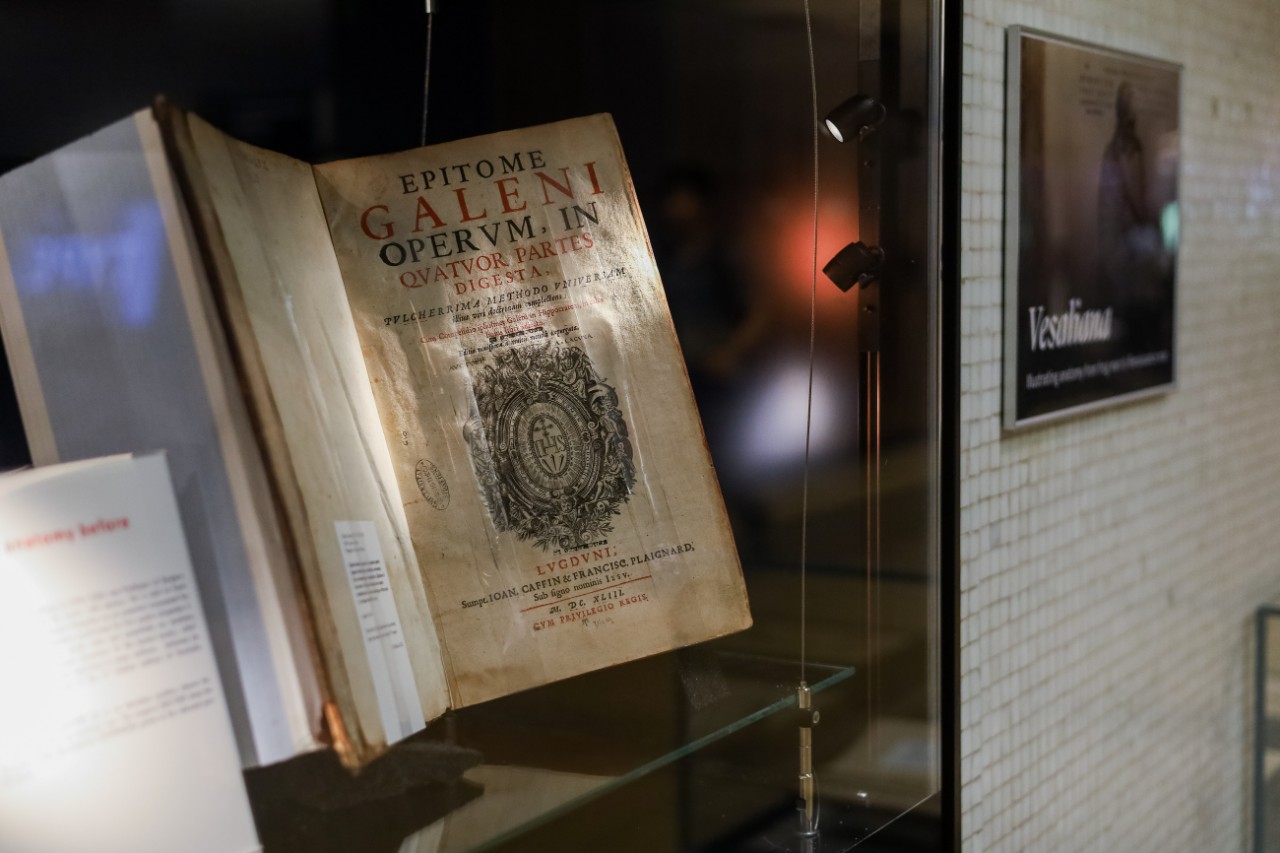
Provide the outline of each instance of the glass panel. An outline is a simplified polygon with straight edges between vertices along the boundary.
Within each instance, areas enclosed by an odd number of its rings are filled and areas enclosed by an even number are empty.
[[[859,237],[886,250],[881,286],[843,292],[818,275],[808,487],[806,603],[802,622],[800,550],[805,521],[805,451],[814,194],[809,74],[803,6],[789,0],[555,0],[519,5],[479,0],[450,6],[437,23],[430,137],[435,141],[600,111],[613,113],[634,176],[744,564],[755,626],[742,634],[461,710],[394,753],[368,778],[349,783],[333,766],[317,777],[313,762],[251,774],[269,848],[372,849],[370,823],[378,824],[383,849],[413,851],[577,849],[592,850],[844,850],[875,837],[878,849],[940,846],[937,604],[936,267],[934,30],[937,4],[922,0],[813,1],[818,102],[823,113],[860,90],[885,102],[888,118],[860,143],[821,138],[817,265]],[[802,646],[821,719],[812,736],[822,821],[819,839],[797,838],[798,724],[795,702]],[[338,100],[338,129],[383,116],[391,106],[375,97]],[[332,797],[375,800],[381,805],[318,809]],[[859,322],[876,297],[878,323]]]
[[[879,287],[841,292],[819,274],[809,431],[809,300],[814,249],[810,82],[803,5],[793,0],[471,0],[442,3],[436,25],[430,140],[439,141],[603,111],[613,113],[634,175],[742,556],[756,626],[741,635],[591,674],[451,714],[353,779],[326,753],[246,774],[267,850],[455,851],[464,849],[658,851],[938,849],[939,828],[936,249],[938,0],[811,0],[819,110],[824,113],[857,92],[873,95],[888,107],[884,124],[860,142],[821,138],[816,264],[859,238],[886,251]],[[272,18],[298,40],[271,38],[263,20],[206,28],[180,16],[187,41],[245,32],[237,47],[248,55],[264,43],[262,63],[226,63],[221,42],[210,97],[189,104],[238,137],[305,156],[311,143],[335,158],[410,147],[417,139],[422,30],[418,9],[352,0],[331,0],[298,32],[293,19]],[[816,840],[796,836],[800,720],[794,707],[802,647],[820,721],[812,734],[822,833]],[[328,83],[296,98],[248,88],[263,79],[289,87],[260,69],[313,69]],[[800,557],[802,530],[808,531],[803,620]],[[331,46],[315,34],[332,22]],[[805,433],[811,449],[806,500]]]

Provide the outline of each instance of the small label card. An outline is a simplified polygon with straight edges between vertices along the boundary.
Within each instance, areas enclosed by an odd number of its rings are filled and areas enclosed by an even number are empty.
[[[425,723],[406,646],[374,524],[369,521],[338,521],[335,525],[347,570],[347,575],[356,605],[387,743],[395,743],[422,729]]]

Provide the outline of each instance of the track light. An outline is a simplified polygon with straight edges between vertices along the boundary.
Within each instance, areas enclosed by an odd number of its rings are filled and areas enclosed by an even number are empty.
[[[844,142],[851,138],[862,139],[882,122],[887,114],[884,105],[869,96],[858,94],[843,101],[828,114],[824,121],[827,130],[837,141]]]
[[[868,95],[856,94],[837,105],[824,119],[825,127],[833,138],[842,143],[850,139],[863,139],[884,121],[887,111],[883,104]],[[884,250],[857,241],[846,245],[823,267],[823,272],[837,287],[846,292],[856,285],[866,285],[875,280],[884,260]]]
[[[878,247],[870,247],[860,241],[849,244],[839,251],[823,268],[823,272],[837,287],[846,292],[856,284],[866,285],[876,278],[884,259],[884,251]]]

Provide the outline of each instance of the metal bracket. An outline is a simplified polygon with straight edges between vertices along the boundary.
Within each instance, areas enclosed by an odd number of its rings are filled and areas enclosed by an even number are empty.
[[[802,681],[797,688],[797,718],[799,733],[799,791],[800,795],[797,805],[800,823],[798,834],[803,838],[814,838],[818,832],[818,809],[816,793],[816,781],[813,768],[812,741],[812,733],[819,721],[819,713],[812,708],[810,687]]]

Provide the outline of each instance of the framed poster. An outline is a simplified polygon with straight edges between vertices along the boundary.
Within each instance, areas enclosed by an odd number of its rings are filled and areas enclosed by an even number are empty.
[[[1179,233],[1178,194],[1181,66],[1013,26],[1008,32],[1005,222],[1004,426],[1013,429],[1173,389],[1175,380],[1176,268]]]

